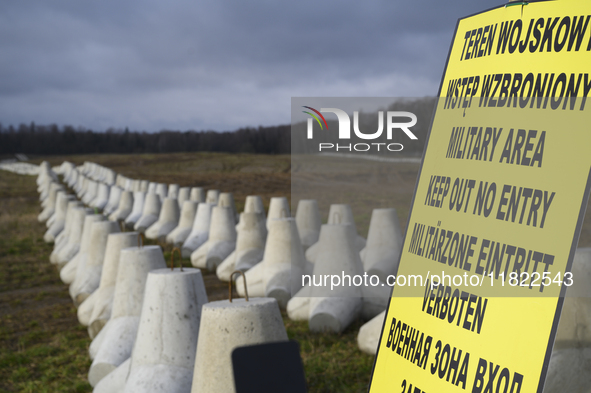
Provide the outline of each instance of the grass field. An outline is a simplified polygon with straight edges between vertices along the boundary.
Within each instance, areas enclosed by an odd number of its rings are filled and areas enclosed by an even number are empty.
[[[42,240],[46,227],[36,220],[40,207],[34,177],[0,171],[0,392],[92,392],[86,379],[90,361],[87,350],[90,342],[86,329],[79,325],[67,286],[60,281],[57,270],[48,262],[52,247]],[[181,154],[152,155],[103,155],[52,157],[45,158],[53,165],[58,165],[67,160],[76,164],[91,161],[108,167],[129,177],[233,192],[238,210],[242,210],[246,195],[261,195],[267,208],[272,196],[291,196],[292,209],[299,198],[317,197],[324,220],[330,203],[349,203],[353,208],[359,234],[366,237],[372,207],[393,207],[397,209],[401,224],[405,228],[419,165],[415,164],[366,163],[341,159],[299,163],[295,167],[289,156],[275,156],[215,154]],[[374,358],[362,353],[357,349],[356,336],[363,321],[359,320],[339,335],[309,333],[307,323],[289,321],[284,315],[284,320],[289,337],[299,342],[310,392],[366,392]],[[204,278],[210,300],[227,299],[227,286],[210,273],[204,272]],[[584,223],[579,246],[591,246],[591,222],[589,214]],[[165,256],[168,260],[170,248],[165,246]],[[37,164],[44,158],[39,156],[32,161]],[[185,267],[190,265],[189,260],[183,260]]]

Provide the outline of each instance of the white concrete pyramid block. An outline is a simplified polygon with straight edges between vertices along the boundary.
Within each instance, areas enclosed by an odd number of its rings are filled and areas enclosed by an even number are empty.
[[[179,223],[180,213],[177,199],[168,197],[165,198],[157,221],[145,230],[145,234],[147,238],[155,240],[164,241],[166,237]]]
[[[139,325],[147,278],[150,271],[166,267],[161,247],[157,246],[146,246],[144,247],[134,247],[121,250],[114,295],[111,316],[108,322],[93,340],[89,349],[90,356],[93,361],[89,373],[89,381],[93,386],[106,375],[122,364],[125,360],[130,358]]]
[[[236,208],[234,198],[232,193],[228,192],[224,192],[219,194],[218,202],[218,206],[222,206],[229,207],[232,209],[235,220],[236,221],[238,221],[237,209]]]
[[[212,302],[204,305],[202,309],[201,323],[196,354],[194,372],[191,393],[230,393],[235,392],[235,388],[231,358],[232,351],[237,347],[279,341],[287,341],[287,335],[276,299],[268,298],[250,298],[248,302],[244,299],[235,299],[231,302],[227,300]]]
[[[45,222],[54,214],[58,191],[63,191],[63,187],[59,184],[55,182],[51,182],[49,194],[47,199],[47,203],[44,207],[43,211],[39,214],[38,219],[39,222]]]
[[[131,358],[129,358],[121,364],[115,369],[107,374],[101,379],[96,384],[93,389],[93,393],[123,393],[125,387],[125,383],[130,370],[131,362]]]
[[[309,199],[299,200],[296,212],[296,222],[302,245],[305,251],[312,245],[318,241],[320,230],[322,224],[319,211],[318,205],[316,200]]]
[[[167,196],[168,192],[168,187],[166,184],[162,183],[158,183],[156,186],[156,188],[155,192],[160,198],[160,202],[162,203]]]
[[[42,206],[45,207],[46,205],[46,200],[48,197],[49,193],[49,189],[53,181],[54,181],[49,174],[45,174],[41,173],[40,182],[38,177],[38,181],[39,187],[38,185],[37,190],[39,194],[39,202],[40,200]]]
[[[83,203],[77,200],[75,196],[71,195],[68,201],[66,210],[65,219],[65,223],[64,228],[60,234],[55,238],[54,245],[54,251],[57,256],[57,251],[65,245],[69,236],[71,228],[72,217],[72,212],[74,208],[79,207],[84,207]],[[50,262],[52,259],[50,255]],[[53,260],[52,263],[56,263]]]
[[[98,192],[97,196],[92,202],[90,206],[94,208],[95,207],[99,209],[99,210],[103,210],[109,201],[110,187],[110,186],[104,183],[100,183],[98,187]]]
[[[136,191],[140,191],[146,193],[148,192],[148,188],[150,183],[148,180],[142,180],[140,181],[139,190]]]
[[[354,243],[357,250],[359,253],[366,245],[366,240],[362,237],[358,235],[350,206],[346,204],[332,204],[329,209],[328,224],[350,224],[355,232]],[[319,243],[319,241],[308,248],[305,254],[308,261],[315,263],[317,258]]]
[[[230,281],[230,274],[235,270],[246,271],[260,262],[263,258],[267,234],[266,223],[264,217],[264,213],[250,212],[245,212],[240,214],[240,221],[236,227],[237,231],[236,249],[217,268],[216,273],[219,279],[226,282]]]
[[[180,214],[180,218],[178,224],[166,237],[166,241],[176,246],[181,246],[188,237],[191,232],[197,211],[198,202],[192,201],[187,199],[183,203]]]
[[[92,180],[89,178],[83,173],[81,173],[80,180],[78,187],[76,188],[75,189],[80,200],[85,203],[85,199],[84,199],[90,188]]]
[[[134,204],[134,199],[132,191],[127,190],[122,192],[120,202],[118,208],[108,217],[112,221],[123,221],[131,214]]]
[[[91,226],[90,243],[88,249],[88,255],[85,260],[81,260],[78,266],[75,279],[69,289],[70,294],[76,306],[80,306],[99,286],[102,269],[106,248],[107,239],[109,234],[120,232],[119,226],[115,222],[107,221],[94,222]],[[80,319],[80,312],[79,315],[79,321],[84,324]]]
[[[58,235],[64,230],[66,219],[67,206],[69,201],[74,199],[74,196],[66,193],[60,190],[57,195],[56,205],[55,212],[51,219],[47,221],[52,223],[51,224],[46,232],[44,236],[44,241],[48,243],[53,243]]]
[[[261,197],[256,195],[250,195],[245,198],[244,211],[246,213],[260,213],[266,222],[266,216],[264,207],[263,202]]]
[[[179,190],[177,199],[179,204],[179,207],[182,211],[182,207],[185,201],[190,200],[190,196],[191,188],[189,187],[181,187]]]
[[[190,200],[195,201],[199,203],[205,202],[206,200],[205,190],[201,187],[192,187],[190,191]]]
[[[97,295],[88,325],[89,336],[93,338],[97,335],[110,318],[111,314],[119,264],[121,250],[125,248],[130,248],[138,243],[138,232],[125,232],[123,233],[112,233],[108,235],[101,277],[98,289],[95,292]]]
[[[388,276],[394,274],[397,270],[402,246],[403,236],[396,210],[392,208],[386,208],[382,209],[373,209],[371,217],[366,247],[359,252],[366,272],[370,275],[377,275],[384,284]]]
[[[160,197],[156,194],[148,193],[145,199],[141,216],[134,226],[135,230],[142,233],[149,227],[157,221],[160,213],[161,207]]]
[[[205,202],[207,203],[214,204],[214,205],[218,203],[218,199],[220,194],[219,190],[211,189],[213,190],[208,190],[206,194],[206,198]]]
[[[281,218],[291,217],[290,209],[289,208],[289,204],[286,197],[271,197],[270,202],[269,209],[267,219],[267,229],[269,229],[269,225],[272,219]]]
[[[312,278],[336,275],[352,277],[349,281],[343,279],[343,283],[335,287],[310,285],[311,289],[302,288],[299,293],[288,302],[287,307],[288,316],[295,319],[308,308],[309,327],[311,331],[328,331],[340,333],[356,318],[361,315],[363,308],[362,290],[360,286],[355,285],[353,280],[354,276],[363,276],[363,267],[355,243],[356,234],[352,225],[348,224],[327,224],[322,226],[318,243],[318,258],[314,266]]]
[[[131,191],[133,195],[134,192],[140,191],[141,187],[141,180],[137,179],[133,179],[131,185],[131,187],[126,191]]]
[[[144,202],[146,196],[146,192],[138,191],[139,192],[134,192],[133,197],[133,204],[131,213],[125,218],[125,222],[126,226],[130,227],[134,227],[137,221],[141,218],[143,210]]]
[[[368,354],[376,356],[379,340],[381,334],[385,316],[385,310],[372,319],[364,324],[360,329],[358,333],[357,340],[358,346],[361,351]]]
[[[98,182],[91,180],[87,181],[87,186],[86,191],[83,196],[82,200],[86,205],[90,205],[91,202],[96,198],[98,190]]]
[[[178,196],[180,188],[181,187],[177,184],[171,184],[168,186],[168,190],[167,195],[166,197],[176,199],[178,200]]]
[[[215,271],[225,258],[229,256],[234,251],[236,244],[236,233],[234,213],[231,207],[219,206],[215,206],[212,211],[211,222],[208,240],[191,254],[191,262],[193,266],[201,268],[206,268],[211,271]]]
[[[60,271],[60,279],[66,284],[72,284],[75,279],[79,265],[85,266],[91,242],[92,223],[106,220],[104,216],[99,214],[86,214],[84,221],[79,250],[73,258],[66,263],[64,267]]]
[[[78,174],[76,182],[73,186],[73,189],[79,199],[81,200],[82,195],[87,178],[79,171],[77,171]]]
[[[148,194],[152,193],[156,193],[156,189],[158,184],[153,182],[149,182],[148,185],[147,191],[144,191]]]
[[[215,205],[208,203],[199,203],[191,231],[187,238],[184,242],[181,249],[183,258],[190,257],[192,253],[207,241],[209,237],[209,231],[211,220],[212,210]]]
[[[64,228],[56,238],[55,237],[54,248],[50,256],[50,262],[53,264],[57,264],[58,260],[58,255],[64,248],[67,244],[69,239],[72,228],[72,224],[74,217],[73,210],[84,205],[73,197],[68,201],[68,205],[66,211],[66,216]]]
[[[294,218],[283,218],[281,219],[273,219],[269,224],[269,233],[267,238],[262,262],[249,270],[245,274],[249,294],[253,296],[263,296],[276,298],[281,309],[285,308],[288,300],[301,288],[301,276],[306,268],[306,263]],[[245,297],[243,278],[238,276],[236,282],[238,294]]]
[[[128,393],[177,392],[190,393],[198,339],[200,332],[201,313],[203,305],[208,301],[200,269],[187,269],[181,270],[160,269],[149,272],[147,281],[145,297],[136,339],[131,358],[131,365],[124,391]]]
[[[75,207],[71,213],[72,217],[70,227],[70,232],[66,244],[58,251],[56,258],[56,263],[60,269],[60,270],[79,252],[82,239],[85,217],[88,215],[92,214],[91,210],[80,207]]]
[[[108,216],[118,208],[123,190],[121,188],[117,186],[113,186],[110,190],[109,196],[109,200],[103,211],[104,214]]]

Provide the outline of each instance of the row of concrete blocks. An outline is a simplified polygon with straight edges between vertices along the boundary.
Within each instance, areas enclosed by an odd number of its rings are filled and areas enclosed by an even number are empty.
[[[402,237],[395,209],[376,209],[372,214],[367,247],[365,239],[357,235],[351,210],[347,205],[332,205],[329,214],[329,226],[350,226],[354,237],[354,250],[347,251],[350,263],[323,257],[321,265],[315,263],[319,249],[320,217],[317,204],[312,200],[304,200],[299,203],[295,220],[274,220],[275,217],[290,216],[286,198],[272,198],[268,217],[264,226],[264,211],[259,197],[248,196],[237,226],[234,220],[235,210],[232,195],[225,193],[228,198],[214,207],[210,204],[199,203],[195,210],[196,202],[185,202],[179,226],[179,213],[175,202],[166,199],[157,221],[145,230],[148,238],[162,237],[177,225],[171,233],[181,230],[189,234],[182,247],[184,256],[190,256],[194,266],[217,271],[220,280],[229,281],[229,273],[236,268],[243,271],[253,268],[247,275],[248,289],[257,296],[272,295],[278,299],[282,307],[286,307],[288,300],[297,292],[302,299],[325,296],[325,303],[337,302],[340,297],[358,299],[352,303],[349,299],[345,307],[320,306],[318,310],[328,309],[337,310],[331,324],[324,318],[313,318],[315,311],[307,313],[309,300],[287,310],[293,319],[309,319],[311,330],[329,330],[340,332],[359,315],[369,318],[384,309],[390,292],[389,288],[363,288],[353,287],[336,292],[316,289],[310,297],[308,285],[300,293],[302,273],[318,275],[318,271],[340,274],[357,274],[364,271],[378,276],[382,281],[395,271]],[[276,228],[266,242],[267,232],[273,223]],[[329,242],[327,248],[339,248]],[[300,248],[307,251],[305,259]],[[153,201],[156,205],[158,200],[154,195]],[[193,225],[188,229],[194,214]],[[239,291],[243,291],[239,281]]]
[[[89,380],[97,392],[233,392],[234,387],[230,353],[236,347],[261,343],[288,340],[276,300],[271,298],[236,299],[209,303],[200,269],[167,269],[160,246],[142,246],[137,244],[139,234],[135,232],[121,232],[117,224],[71,200],[67,207],[84,217],[83,238],[79,250],[72,259],[77,261],[76,276],[77,290],[70,286],[71,295],[78,306],[78,317],[87,325],[93,340],[89,350],[93,362],[89,371]],[[57,238],[54,251],[67,246],[67,238]],[[91,281],[99,278],[99,287],[91,292]],[[102,269],[92,269],[102,259]],[[70,227],[69,235],[77,231]]]
[[[39,166],[33,164],[22,162],[0,162],[0,170],[3,170],[18,174],[24,175],[39,176]]]
[[[325,273],[352,275],[360,275],[365,270],[382,278],[395,271],[402,236],[395,209],[376,209],[372,214],[368,241],[357,235],[351,210],[347,205],[332,205],[329,214],[329,223],[320,229],[320,217],[317,204],[312,200],[299,201],[296,218],[271,219],[275,215],[289,216],[289,207],[285,198],[272,198],[270,206],[269,216],[264,226],[264,211],[259,197],[248,197],[245,203],[245,212],[241,214],[239,224],[234,228],[232,212],[228,209],[217,209],[225,213],[212,220],[212,236],[208,238],[208,228],[204,229],[204,244],[191,255],[193,264],[198,267],[213,269],[217,267],[218,278],[228,281],[230,272],[236,269],[246,271],[248,291],[255,296],[270,296],[276,298],[282,307],[286,307],[293,295],[298,294],[288,306],[288,315],[294,320],[309,320],[310,330],[342,332],[358,315],[370,319],[385,308],[390,291],[388,287],[344,287],[334,291],[324,288],[312,288],[309,283],[302,288],[302,274],[321,275]],[[238,281],[238,291],[244,296],[243,284],[240,277]],[[208,207],[207,212],[212,212],[209,204],[199,204],[200,208]],[[323,248],[325,256],[317,257]],[[68,266],[61,273],[68,272],[72,269]]]

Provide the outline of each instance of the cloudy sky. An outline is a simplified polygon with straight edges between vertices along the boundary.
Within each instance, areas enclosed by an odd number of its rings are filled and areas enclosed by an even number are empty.
[[[132,130],[157,131],[162,129],[226,131],[248,126],[285,124],[290,122],[290,101],[292,96],[411,97],[436,94],[457,19],[503,3],[490,0],[346,0],[338,1],[186,0],[160,1],[104,0],[91,2],[76,0],[0,1],[0,122],[4,125],[24,123],[71,125],[99,130],[128,127]]]

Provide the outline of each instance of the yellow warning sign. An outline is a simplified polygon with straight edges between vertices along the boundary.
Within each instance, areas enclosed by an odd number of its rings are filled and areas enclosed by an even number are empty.
[[[564,0],[512,3],[458,21],[440,89],[439,98],[419,176],[397,276],[406,279],[397,281],[387,310],[370,387],[371,393],[470,392],[542,393],[563,300],[567,288],[577,280],[570,271],[589,194],[591,167],[591,102],[587,101],[591,93],[591,2]]]

